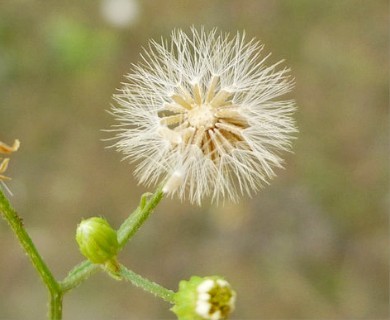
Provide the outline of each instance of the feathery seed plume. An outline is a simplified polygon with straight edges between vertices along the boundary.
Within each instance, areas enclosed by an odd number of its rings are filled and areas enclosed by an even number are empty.
[[[139,182],[148,186],[166,181],[164,192],[177,195],[182,199],[186,198],[199,204],[206,196],[215,201],[226,199],[237,200],[239,196],[254,193],[274,176],[274,168],[282,167],[281,151],[289,151],[292,135],[296,130],[292,116],[296,104],[291,100],[278,100],[279,97],[291,91],[294,83],[287,68],[278,69],[279,62],[268,67],[265,63],[270,54],[262,56],[263,46],[254,39],[247,41],[245,35],[238,33],[232,37],[214,30],[207,32],[203,29],[191,28],[189,35],[180,30],[173,30],[170,41],[163,40],[159,43],[152,40],[141,55],[142,61],[132,67],[132,71],[126,77],[128,81],[114,97],[118,105],[113,108],[113,112],[120,124],[117,129],[116,148],[137,164],[135,174]]]

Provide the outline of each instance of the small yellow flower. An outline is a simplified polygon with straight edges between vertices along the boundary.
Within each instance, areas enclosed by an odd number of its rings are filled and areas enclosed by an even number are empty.
[[[0,141],[0,153],[3,154],[10,154],[13,152],[17,151],[20,145],[20,144],[19,140],[16,139],[13,144],[14,145],[10,146]],[[0,158],[0,181],[8,180],[12,179],[8,177],[3,175],[3,174],[7,169],[10,158]]]

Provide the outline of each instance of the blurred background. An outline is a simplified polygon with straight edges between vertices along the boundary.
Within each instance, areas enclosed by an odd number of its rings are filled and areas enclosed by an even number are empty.
[[[109,128],[115,122],[108,113],[114,92],[150,38],[168,37],[173,28],[205,25],[232,32],[246,30],[248,37],[256,37],[265,44],[265,52],[273,52],[269,64],[284,58],[296,79],[296,87],[292,95],[300,106],[295,116],[300,132],[294,144],[294,154],[286,154],[286,170],[279,170],[272,184],[251,199],[245,198],[238,204],[193,206],[175,199],[165,199],[151,218],[120,255],[120,259],[131,269],[171,289],[176,289],[180,279],[187,279],[192,275],[224,275],[233,285],[238,293],[237,309],[232,319],[385,319],[389,316],[389,255],[388,222],[389,192],[389,57],[389,3],[385,0],[211,0],[173,0],[157,1],[147,0],[57,1],[3,0],[0,4],[0,140],[11,144],[15,138],[21,139],[21,149],[13,155],[7,173],[14,178],[8,185],[14,194],[11,201],[22,217],[28,231],[57,278],[62,279],[73,266],[83,260],[74,239],[75,229],[81,218],[103,214],[116,228],[137,205],[140,194],[149,190],[137,185],[132,175],[133,168],[101,140],[110,136],[100,130]],[[64,319],[173,319],[169,305],[129,284],[113,281],[104,274],[97,274],[64,298]],[[0,319],[43,319],[46,314],[47,292],[5,222],[0,222]]]

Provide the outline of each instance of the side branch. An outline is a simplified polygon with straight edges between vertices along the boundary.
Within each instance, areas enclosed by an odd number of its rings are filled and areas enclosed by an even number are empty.
[[[159,187],[154,194],[144,194],[141,199],[140,203],[138,207],[123,223],[118,230],[118,239],[119,245],[121,249],[125,246],[129,239],[135,234],[150,215],[158,204],[162,199],[164,194],[161,187]]]
[[[146,291],[151,293],[156,296],[164,300],[173,304],[174,302],[174,298],[175,292],[171,290],[165,288],[159,285],[158,284],[147,279],[126,268],[124,265],[120,265],[120,269],[119,274],[123,279],[128,281],[137,287],[139,287]]]
[[[61,288],[61,290],[65,293],[76,287],[86,280],[91,275],[99,270],[99,265],[94,264],[89,261],[86,260],[76,266],[72,269],[64,280],[60,282]]]

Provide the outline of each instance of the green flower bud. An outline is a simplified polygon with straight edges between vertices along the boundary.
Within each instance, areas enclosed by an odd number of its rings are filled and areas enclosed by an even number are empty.
[[[83,255],[92,262],[98,264],[103,264],[111,261],[115,261],[119,248],[117,237],[117,233],[109,224],[105,219],[97,217],[93,217],[82,221],[78,226],[76,234],[76,240]]]
[[[180,320],[214,320],[227,319],[230,313],[232,313],[234,309],[236,297],[236,293],[232,289],[229,283],[221,277],[217,276],[203,277],[194,276],[188,281],[181,281],[179,284],[179,289],[174,298],[175,304],[171,310],[177,315]]]

